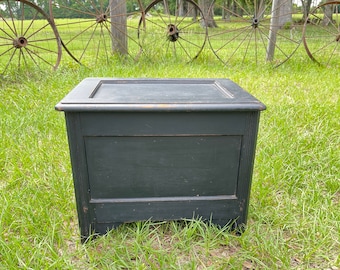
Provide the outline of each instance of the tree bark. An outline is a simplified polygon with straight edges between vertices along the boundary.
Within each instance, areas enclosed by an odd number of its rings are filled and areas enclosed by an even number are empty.
[[[127,20],[126,16],[118,16],[116,15],[126,14],[126,4],[124,0],[123,4],[121,0],[111,0],[110,3],[111,28],[112,36],[112,51],[115,52],[122,54],[127,54],[128,43],[127,40]]]
[[[271,21],[270,26],[269,37],[267,49],[267,55],[266,57],[267,61],[272,61],[274,58],[275,49],[276,43],[276,39],[277,33],[280,28],[285,27],[288,23],[292,23],[292,0],[273,0],[272,5]]]
[[[313,0],[301,0],[303,8],[303,15],[302,22],[305,22],[306,18],[307,19],[310,12],[312,1]]]
[[[279,22],[279,16],[280,12],[279,5],[280,0],[273,0],[272,5],[272,12],[269,36],[266,59],[268,61],[272,61],[274,57],[276,41],[276,38],[277,32],[279,28],[278,24]]]
[[[169,15],[170,13],[168,2],[168,0],[163,0],[164,6],[164,14],[165,14]]]
[[[181,17],[183,17],[185,15],[184,0],[177,0],[178,9],[176,10],[178,10],[178,14],[175,14]]]
[[[232,0],[230,0],[224,1],[226,0],[223,1],[222,10],[222,19],[226,21],[230,21],[231,19],[231,8]]]
[[[293,19],[292,18],[292,0],[284,0],[279,2],[279,7],[278,5],[279,12],[279,16],[278,25],[280,28],[283,27],[288,24],[292,23]]]
[[[212,28],[218,27],[214,19],[213,12],[213,8],[214,7],[210,8],[214,1],[215,0],[210,1],[206,0],[199,0],[198,3],[198,4],[202,11],[205,19],[205,25],[202,26]]]
[[[332,23],[333,19],[333,15],[334,9],[333,11],[334,5],[325,5],[324,8],[324,17],[322,21],[322,24],[325,26],[327,26]],[[327,2],[331,2],[332,1],[328,0]]]

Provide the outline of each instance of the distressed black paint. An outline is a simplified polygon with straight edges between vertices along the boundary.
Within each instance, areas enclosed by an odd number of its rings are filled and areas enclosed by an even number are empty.
[[[264,110],[265,106],[230,80],[200,79],[112,79],[90,78],[80,83],[76,88],[57,105],[56,109],[65,112],[71,157],[77,206],[81,234],[84,240],[92,233],[104,234],[108,230],[122,223],[143,220],[174,220],[199,216],[222,226],[235,220],[240,227],[246,224],[252,173],[260,111]]]

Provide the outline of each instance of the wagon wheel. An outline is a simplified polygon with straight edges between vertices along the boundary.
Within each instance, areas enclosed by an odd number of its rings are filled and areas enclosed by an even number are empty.
[[[189,62],[197,58],[204,46],[207,38],[207,29],[203,27],[204,23],[203,13],[197,4],[191,0],[185,0],[181,1],[182,5],[174,7],[164,0],[155,0],[145,10],[145,23],[139,22],[138,35],[140,44],[143,54],[147,56],[150,60],[163,58],[167,60],[172,59],[178,61]]]
[[[276,1],[274,0],[269,5],[267,0],[257,0],[244,2],[239,0],[233,1],[233,4],[228,6],[229,1],[220,1],[216,0],[209,10],[209,14],[215,14],[215,21],[218,27],[209,29],[208,37],[210,45],[215,55],[225,64],[234,64],[239,63],[254,64],[270,63],[274,66],[278,66],[288,60],[294,53],[300,45],[302,37],[302,27],[293,23],[291,19],[293,14],[291,9],[285,10],[289,5],[289,0]]]
[[[61,56],[61,48],[60,41],[56,27],[43,10],[31,2],[24,0],[0,0],[0,75],[15,70],[27,69],[37,67],[43,70],[47,68],[56,69],[59,64]]]
[[[62,45],[73,59],[82,64],[89,65],[106,64],[110,62],[110,57],[115,54],[120,55],[124,55],[135,56],[139,50],[137,35],[137,28],[142,12],[142,8],[139,0],[92,0],[86,1],[80,0],[76,0],[70,3],[68,0],[63,0],[55,2],[52,0],[52,13],[62,41]]]
[[[339,65],[340,55],[340,1],[331,1],[333,2],[328,2],[317,7],[310,13],[304,25],[303,34],[303,40],[304,46],[309,57],[314,61],[322,65],[328,66],[332,64]]]

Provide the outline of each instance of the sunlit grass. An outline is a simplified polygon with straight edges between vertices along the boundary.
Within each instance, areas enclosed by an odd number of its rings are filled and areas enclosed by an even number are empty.
[[[340,269],[340,205],[340,158],[339,89],[340,79],[335,69],[318,66],[309,60],[301,46],[292,59],[275,69],[268,65],[243,64],[239,62],[225,67],[206,46],[194,63],[186,64],[164,56],[164,61],[149,62],[142,58],[138,62],[113,55],[111,65],[81,66],[65,56],[57,72],[35,69],[10,72],[0,78],[0,230],[0,269],[333,269]],[[263,102],[268,108],[261,115],[247,229],[240,237],[199,220],[175,222],[154,222],[144,221],[125,225],[83,246],[80,242],[64,116],[53,107],[77,84],[85,77],[101,77],[158,78],[230,78]]]

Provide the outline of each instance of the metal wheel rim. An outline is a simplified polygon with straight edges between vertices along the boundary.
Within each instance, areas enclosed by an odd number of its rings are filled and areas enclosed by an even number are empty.
[[[20,70],[24,68],[28,68],[37,67],[42,70],[49,68],[56,70],[60,62],[62,53],[60,39],[56,26],[46,13],[32,2],[25,0],[9,1],[11,0],[0,0],[0,3],[6,5],[9,10],[5,10],[0,13],[0,74],[4,74],[10,70]],[[11,8],[17,5],[23,5],[21,13],[16,15]]]
[[[275,67],[279,66],[291,58],[298,48],[302,39],[302,29],[297,25],[288,23],[280,26],[274,22],[271,26],[271,17],[279,19],[286,15],[291,15],[291,13],[275,15],[282,5],[283,1],[279,1],[279,5],[277,9],[272,10],[272,6],[265,5],[265,0],[255,0],[254,3],[255,8],[247,7],[239,7],[242,11],[242,17],[227,7],[218,7],[223,11],[231,15],[229,22],[220,20],[216,29],[210,29],[208,33],[208,38],[210,46],[216,57],[226,65],[231,64],[265,64],[269,63]],[[269,55],[269,48],[273,49],[272,55]],[[210,9],[214,8],[212,3]],[[235,22],[235,26],[231,24]]]
[[[142,13],[142,8],[140,0],[134,0],[120,1],[117,5],[111,0],[105,4],[103,0],[96,0],[86,1],[91,6],[84,6],[84,1],[76,0],[77,6],[71,7],[58,3],[58,6],[52,0],[52,13],[61,37],[63,47],[73,60],[81,64],[88,66],[96,65],[94,66],[109,64],[113,55],[134,57],[139,50],[139,45],[137,37],[137,26]],[[123,5],[136,5],[134,11],[128,11],[121,13],[115,15],[114,11],[121,9],[125,10]],[[63,14],[67,14],[67,12],[72,13],[75,18],[69,19],[65,17],[60,18]],[[126,44],[120,41],[115,34],[124,36]],[[123,22],[127,17],[127,23],[126,28]],[[130,24],[130,18],[136,22]],[[112,5],[112,13],[110,13],[110,6]],[[135,48],[130,50],[130,46]]]
[[[310,13],[304,24],[303,33],[303,41],[304,47],[307,53],[311,60],[321,65],[327,66],[332,64],[331,63],[337,64],[340,57],[340,1],[332,1],[320,5],[313,9]],[[339,6],[335,13],[336,19],[330,23],[329,27],[321,25],[323,17],[321,12],[329,5],[337,5]],[[311,41],[315,42],[317,39],[317,46],[313,45]],[[313,34],[317,32],[321,34]]]
[[[202,10],[200,8],[196,3],[191,0],[185,0],[183,5],[187,8],[181,16],[180,15],[179,9],[172,10],[170,14],[162,14],[157,11],[157,7],[164,7],[164,0],[156,0],[147,6],[144,12],[145,22],[140,21],[138,29],[138,36],[141,49],[141,54],[147,57],[149,61],[156,61],[158,62],[162,59],[169,62],[171,58],[173,61],[189,63],[196,59],[202,51],[205,45],[207,38],[207,28],[198,28],[199,24],[205,21]],[[193,13],[196,9],[199,19],[197,15],[196,21],[189,22],[189,13]]]

